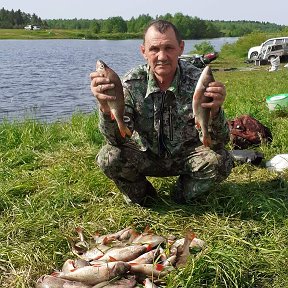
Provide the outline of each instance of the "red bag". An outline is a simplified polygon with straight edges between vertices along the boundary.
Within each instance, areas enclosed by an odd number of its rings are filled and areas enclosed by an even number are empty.
[[[269,128],[264,125],[254,118],[248,115],[243,115],[232,120],[228,120],[228,124],[230,132],[230,139],[234,149],[246,149],[251,146],[258,146],[262,143],[270,143],[272,140],[272,134]]]

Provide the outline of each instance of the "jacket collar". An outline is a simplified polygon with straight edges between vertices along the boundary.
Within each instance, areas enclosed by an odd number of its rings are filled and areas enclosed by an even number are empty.
[[[149,66],[147,66],[147,78],[148,76],[147,83],[147,89],[146,93],[145,98],[149,96],[150,94],[159,92],[161,91],[159,87],[158,86],[153,73],[152,72]],[[173,92],[176,96],[176,92],[178,91],[178,86],[180,82],[180,70],[179,63],[174,77],[174,78],[170,86],[167,90]]]

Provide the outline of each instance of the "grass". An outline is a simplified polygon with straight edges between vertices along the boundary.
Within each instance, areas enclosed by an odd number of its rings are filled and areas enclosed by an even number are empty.
[[[141,33],[116,33],[96,34],[90,30],[84,29],[46,29],[36,30],[14,29],[0,29],[0,40],[7,39],[18,39],[22,40],[24,39],[28,40],[43,39],[116,39],[114,40],[123,39],[137,39],[135,38],[141,39],[142,35]]]
[[[74,257],[69,250],[68,237],[76,237],[75,226],[83,226],[87,237],[95,231],[103,233],[113,232],[132,224],[141,231],[147,224],[158,234],[166,236],[170,234],[182,237],[187,229],[193,229],[198,237],[206,241],[208,247],[199,254],[190,257],[187,266],[170,273],[166,279],[167,287],[246,287],[277,288],[288,287],[288,219],[288,198],[287,171],[280,174],[268,171],[263,165],[255,166],[248,164],[237,165],[227,180],[190,206],[177,205],[170,200],[169,194],[176,178],[150,178],[164,201],[148,209],[125,204],[120,193],[112,182],[106,178],[95,164],[94,158],[103,143],[103,138],[97,128],[97,113],[88,115],[75,114],[69,122],[41,123],[28,119],[21,122],[2,121],[0,128],[0,287],[33,288],[36,280],[42,275],[61,268],[66,259]],[[236,48],[232,44],[226,58],[224,51],[221,57],[212,63],[212,68],[217,68],[214,78],[225,83],[227,88],[227,100],[224,108],[229,119],[248,113],[270,128],[274,138],[270,146],[262,145],[256,149],[265,154],[264,162],[277,154],[287,153],[288,141],[288,124],[287,111],[269,113],[265,103],[265,96],[287,92],[287,70],[282,66],[280,71],[270,73],[266,71],[267,66],[254,67],[236,59],[230,58]],[[238,67],[235,71],[222,71],[226,67]]]

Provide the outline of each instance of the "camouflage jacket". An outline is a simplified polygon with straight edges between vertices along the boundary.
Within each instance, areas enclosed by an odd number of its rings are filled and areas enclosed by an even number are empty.
[[[122,80],[125,100],[125,113],[124,120],[129,128],[133,133],[132,137],[123,139],[120,135],[118,127],[116,122],[111,120],[110,116],[106,115],[99,111],[99,127],[108,142],[113,145],[118,145],[128,141],[132,141],[137,144],[140,150],[145,151],[149,151],[161,157],[170,157],[179,154],[189,147],[189,150],[194,147],[201,145],[202,133],[196,129],[192,108],[192,97],[198,80],[202,70],[197,68],[187,61],[183,60],[179,60],[178,67],[172,84],[167,91],[161,91],[147,65],[141,65],[133,69],[126,74]],[[210,125],[209,130],[214,144],[224,146],[229,140],[229,131],[223,110],[221,109],[219,113],[213,120]]]

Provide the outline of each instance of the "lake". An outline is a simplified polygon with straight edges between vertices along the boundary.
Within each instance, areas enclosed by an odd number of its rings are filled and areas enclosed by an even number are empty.
[[[144,63],[139,47],[142,41],[138,40],[0,40],[0,121],[6,119],[10,121],[31,118],[48,122],[69,119],[74,112],[80,112],[89,113],[96,109],[96,101],[90,91],[90,82],[89,75],[95,68],[96,59],[102,59],[121,76],[135,66]],[[195,40],[186,40],[184,55],[193,50],[194,45],[205,40],[210,42],[214,47],[216,51],[220,51],[221,47],[226,43],[234,43],[237,39],[236,37]]]

